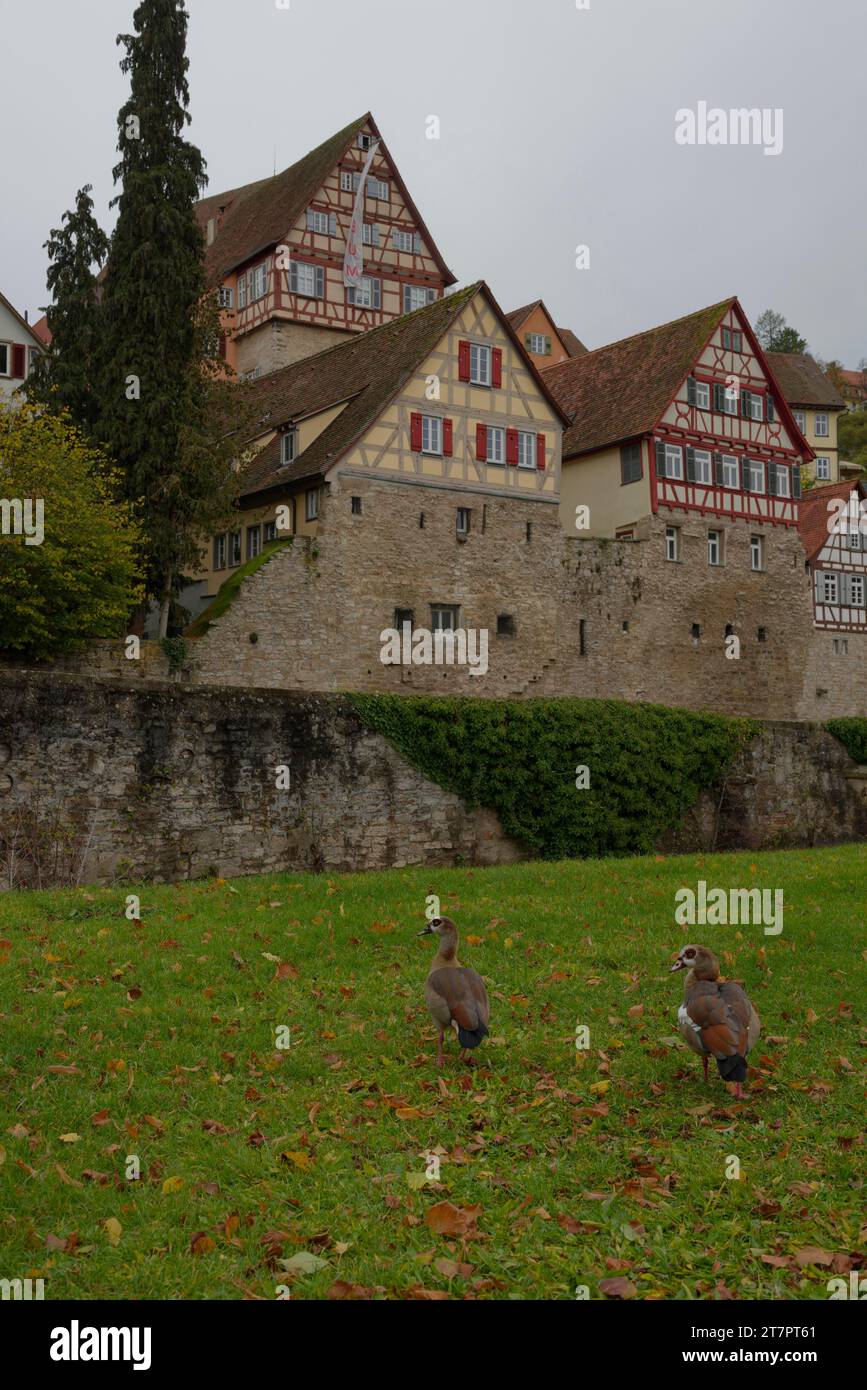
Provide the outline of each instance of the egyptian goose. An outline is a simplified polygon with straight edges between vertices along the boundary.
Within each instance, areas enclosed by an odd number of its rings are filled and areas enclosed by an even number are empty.
[[[684,986],[684,1000],[678,1011],[679,1029],[688,1046],[702,1057],[705,1081],[708,1076],[708,1058],[713,1055],[723,1081],[734,1083],[736,1097],[743,1098],[742,1084],[747,1075],[747,1058],[760,1035],[760,1019],[741,985],[734,982],[719,982],[719,964],[714,954],[706,947],[690,945],[683,947],[670,971],[687,970]]]
[[[437,917],[429,921],[419,936],[436,935],[439,939],[439,949],[431,964],[425,988],[425,997],[428,1008],[438,1027],[437,1067],[444,1066],[443,1044],[444,1032],[449,1027],[455,1028],[462,1050],[462,1060],[469,1060],[469,1052],[479,1046],[488,1032],[490,1009],[485,983],[476,971],[461,966],[457,958],[458,932],[454,922],[447,918]]]

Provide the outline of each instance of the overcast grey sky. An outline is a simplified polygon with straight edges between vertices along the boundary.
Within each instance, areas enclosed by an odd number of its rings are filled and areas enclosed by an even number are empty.
[[[370,108],[445,259],[462,283],[484,276],[506,310],[542,296],[555,317],[593,348],[737,293],[752,318],[771,305],[808,338],[812,350],[854,367],[867,350],[864,147],[867,4],[861,0],[595,0],[583,11],[571,0],[293,0],[286,11],[273,0],[189,0],[192,137],[207,158],[211,192],[263,177],[285,166]],[[99,217],[109,229],[117,110],[127,95],[114,37],[130,28],[135,0],[0,0],[0,88],[4,96],[3,174],[4,216],[0,222],[0,290],[32,318],[46,299],[44,241],[83,183],[92,182]],[[783,151],[777,158],[754,146],[680,146],[675,141],[675,112],[705,101],[710,107],[783,109]],[[425,139],[427,116],[441,119],[441,140]],[[575,247],[590,247],[590,269],[575,269]]]

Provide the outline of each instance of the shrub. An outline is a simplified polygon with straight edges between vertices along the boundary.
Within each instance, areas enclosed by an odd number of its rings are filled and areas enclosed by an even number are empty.
[[[602,700],[557,699],[514,702],[477,699],[358,694],[348,697],[365,724],[385,736],[408,761],[444,788],[458,794],[469,805],[496,809],[504,830],[546,859],[649,852],[663,832],[677,827],[702,790],[720,784],[734,756],[758,731],[754,721],[645,705]],[[591,783],[585,791],[576,788],[576,768],[587,766]]]
[[[830,720],[824,725],[828,731],[842,743],[853,760],[862,765],[867,764],[867,719],[860,717],[847,717]]]

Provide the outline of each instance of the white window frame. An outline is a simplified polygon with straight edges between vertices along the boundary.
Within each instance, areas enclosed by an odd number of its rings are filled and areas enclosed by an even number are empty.
[[[847,549],[854,551],[861,551],[862,549],[860,530],[857,525],[854,527],[850,526],[846,533]]]
[[[309,298],[324,298],[325,292],[325,279],[324,268],[308,262],[293,259],[290,264],[289,275],[289,292],[300,297]],[[317,282],[321,270],[322,294],[317,294]],[[294,275],[295,289],[291,288]],[[309,287],[312,279],[312,288]]]
[[[262,530],[261,523],[257,523],[247,527],[246,546],[248,561],[258,557],[262,549]]]
[[[760,460],[746,458],[747,470],[747,486],[745,490],[752,494],[763,494],[765,491],[765,470],[764,463]],[[756,477],[758,477],[758,486],[755,485]]]
[[[434,301],[436,297],[436,291],[428,287],[405,284],[403,288],[403,313],[414,312],[418,309],[426,306]],[[418,299],[423,296],[421,302],[413,303],[413,299]]]
[[[307,209],[307,229],[317,234],[327,236],[331,236],[331,213],[316,209]]]
[[[319,515],[319,488],[308,490],[305,494],[305,520],[309,522],[317,520]]]
[[[223,286],[219,288],[218,296],[219,308],[227,310],[232,310],[234,306],[234,289],[229,286]]]
[[[828,481],[831,479],[831,460],[829,456],[817,456],[816,461],[816,476],[817,480]]]
[[[536,469],[536,433],[518,430],[518,468]]]
[[[422,453],[434,456],[443,456],[443,422],[442,417],[422,415]]]
[[[239,311],[246,308],[247,304],[247,277],[246,272],[238,275],[237,280],[237,302]]]
[[[849,589],[848,600],[849,606],[862,609],[865,605],[865,585],[864,576],[859,574],[850,574],[848,577],[848,585]]]
[[[712,485],[714,480],[712,451],[707,450],[693,450],[693,462],[696,482],[705,485]],[[699,470],[700,464],[706,476],[699,476]]]
[[[293,428],[284,432],[281,438],[280,453],[281,467],[287,466],[294,461],[297,455],[297,430]]]
[[[789,499],[791,490],[789,469],[782,465],[778,465],[775,471],[775,483],[776,491],[774,495],[780,498]]]
[[[816,412],[814,419],[814,433],[817,438],[830,438],[830,430],[829,415],[825,412]]]
[[[506,465],[506,432],[504,428],[499,426],[486,426],[486,460],[488,464]]]
[[[755,421],[760,421],[765,419],[765,405],[763,396],[755,392],[749,392],[749,409],[750,413],[749,418]]]
[[[241,565],[243,561],[242,532],[239,529],[229,533],[228,562],[228,567],[233,568]]]
[[[471,512],[469,508],[463,507],[458,507],[456,517],[456,528],[458,536],[465,536],[469,535],[471,526]]]
[[[708,564],[714,566],[722,566],[723,534],[721,530],[708,530]]]
[[[547,338],[546,334],[532,333],[529,335],[530,339],[529,349],[532,354],[545,356],[548,355],[546,350]]]
[[[765,552],[764,537],[753,535],[750,539],[750,547],[751,569],[754,572],[763,572],[765,567]]]
[[[722,468],[722,486],[729,489],[740,490],[740,469],[738,456],[729,454],[721,454]],[[727,480],[733,477],[733,481]]]
[[[737,416],[739,412],[739,405],[740,393],[737,386],[733,387],[726,385],[723,390],[723,414],[731,416]]]
[[[378,224],[363,223],[362,232],[362,236],[363,244],[372,246],[379,247],[380,243],[380,230]]]
[[[820,571],[817,577],[817,585],[819,592],[818,601],[823,604],[832,604],[836,605],[839,601],[839,577],[837,573],[826,571]]]
[[[680,528],[675,526],[668,526],[665,531],[666,559],[669,562],[678,562],[680,559]]]
[[[803,411],[796,410],[792,412],[795,422],[802,434],[806,434],[806,413]]]
[[[485,386],[491,386],[492,380],[492,371],[493,351],[490,346],[471,342],[470,349],[470,385]]]
[[[683,454],[682,446],[666,443],[664,447],[665,469],[665,477],[673,480],[682,481],[684,477]],[[676,465],[676,471],[672,471],[672,465]]]
[[[217,572],[227,568],[227,538],[226,533],[220,533],[214,537],[213,570]]]
[[[249,303],[254,303],[266,297],[268,293],[268,262],[264,261],[251,268],[249,272]]]
[[[431,604],[431,623],[433,631],[458,631],[460,624],[460,610],[455,605]]]
[[[414,248],[415,240],[415,236],[414,232],[399,228],[392,228],[392,249],[405,253],[412,253]]]
[[[711,388],[709,383],[704,381],[694,380],[695,404],[698,409],[709,410],[711,406]]]
[[[367,275],[363,275],[357,285],[347,289],[348,302],[357,308],[374,310],[381,308],[381,278]]]

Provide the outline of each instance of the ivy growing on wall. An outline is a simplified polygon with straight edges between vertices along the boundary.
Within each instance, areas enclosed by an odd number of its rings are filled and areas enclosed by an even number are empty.
[[[365,724],[382,735],[427,777],[471,805],[496,809],[504,830],[543,858],[561,858],[649,852],[662,833],[677,827],[702,790],[719,786],[736,754],[759,730],[754,721],[609,700],[558,699],[511,702],[478,699],[356,694],[348,698]],[[589,772],[589,786],[579,790],[580,768]]]
[[[824,727],[843,744],[850,756],[856,763],[863,765],[867,764],[867,718],[859,717],[845,717],[828,721]]]

